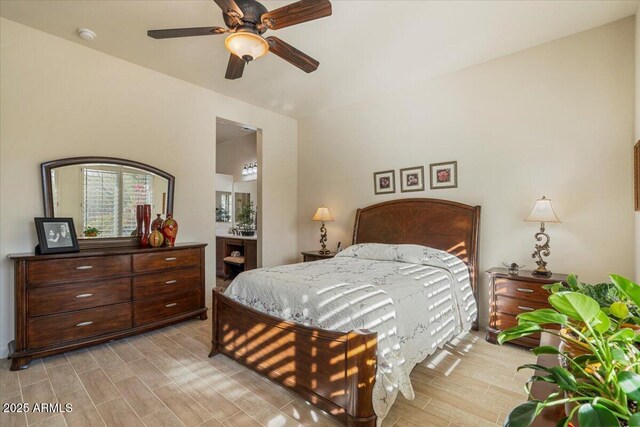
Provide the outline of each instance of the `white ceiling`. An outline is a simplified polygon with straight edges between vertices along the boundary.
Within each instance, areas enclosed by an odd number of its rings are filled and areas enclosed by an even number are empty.
[[[146,37],[146,30],[153,29],[224,25],[221,12],[213,0],[177,1],[62,1],[37,0],[25,1],[1,0],[0,15],[4,17],[230,96],[296,118],[300,118],[387,92],[632,15],[638,6],[638,1],[371,1],[333,0],[333,16],[268,33],[274,34],[320,61],[320,68],[312,74],[306,74],[271,54],[248,65],[242,79],[234,81],[223,79],[229,55],[224,46],[224,35],[158,40]],[[94,42],[86,42],[75,34],[78,27],[88,27],[99,35]],[[264,1],[264,5],[270,10],[292,2]]]

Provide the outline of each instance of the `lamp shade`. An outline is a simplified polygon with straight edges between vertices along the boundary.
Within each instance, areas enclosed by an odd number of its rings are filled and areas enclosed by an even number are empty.
[[[534,222],[540,222],[561,223],[554,210],[552,205],[551,200],[547,199],[543,196],[542,198],[537,200],[532,211],[525,221]]]
[[[228,51],[242,59],[254,60],[262,56],[268,52],[269,46],[266,40],[259,35],[248,32],[237,32],[228,36],[225,41],[225,45]]]
[[[334,220],[329,211],[327,207],[323,206],[320,206],[312,218],[313,221],[332,221]]]

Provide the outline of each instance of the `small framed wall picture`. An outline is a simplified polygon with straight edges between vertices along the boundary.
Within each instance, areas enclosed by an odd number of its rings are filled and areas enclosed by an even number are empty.
[[[430,164],[430,189],[436,189],[457,188],[458,184],[457,177],[457,161],[449,161],[451,162],[446,162]]]
[[[405,192],[424,191],[425,188],[424,183],[424,166],[419,166],[417,167],[405,168],[400,170],[401,188],[401,192]]]
[[[395,170],[387,170],[389,171],[374,172],[374,191],[375,195],[395,193]]]
[[[34,218],[39,244],[39,250],[37,250],[40,254],[44,254],[70,252],[78,252],[79,248],[73,218]]]

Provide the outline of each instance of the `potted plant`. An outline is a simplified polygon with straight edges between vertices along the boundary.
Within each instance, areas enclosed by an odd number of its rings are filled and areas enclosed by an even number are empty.
[[[518,368],[542,371],[545,375],[534,375],[527,381],[525,388],[529,395],[532,382],[543,381],[556,384],[563,393],[553,393],[544,401],[533,399],[513,409],[507,417],[503,425],[511,427],[528,427],[544,408],[565,404],[567,415],[556,425],[565,427],[575,420],[581,427],[602,426],[640,426],[640,413],[637,406],[640,399],[640,351],[634,344],[640,340],[638,334],[632,329],[624,326],[630,315],[626,304],[621,301],[612,302],[607,314],[594,298],[576,291],[557,289],[547,298],[552,308],[523,313],[518,316],[518,325],[500,333],[497,340],[501,344],[508,341],[544,331],[581,346],[587,351],[578,355],[554,346],[540,346],[531,350],[535,355],[546,354],[557,354],[562,366],[547,367],[529,363]],[[611,275],[611,280],[621,295],[640,307],[640,286],[620,276]],[[571,333],[562,336],[558,330],[547,328],[543,325],[559,325]]]
[[[242,236],[253,236],[255,233],[255,221],[256,213],[253,202],[249,202],[240,206],[237,210],[236,215],[236,219],[237,227],[240,232]]]
[[[88,227],[83,231],[83,235],[86,237],[97,237],[100,232],[101,232],[98,228],[94,227]]]

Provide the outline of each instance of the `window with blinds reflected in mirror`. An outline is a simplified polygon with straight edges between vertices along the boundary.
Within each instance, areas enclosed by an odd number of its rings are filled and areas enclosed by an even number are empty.
[[[93,164],[89,165],[74,165],[56,168],[51,174],[53,200],[55,217],[73,217],[78,236],[82,236],[86,230],[97,230],[100,238],[132,236],[136,231],[136,206],[140,204],[152,204],[152,212],[160,213],[162,208],[162,197],[167,193],[168,181],[164,178],[144,170],[124,166],[104,164]]]

